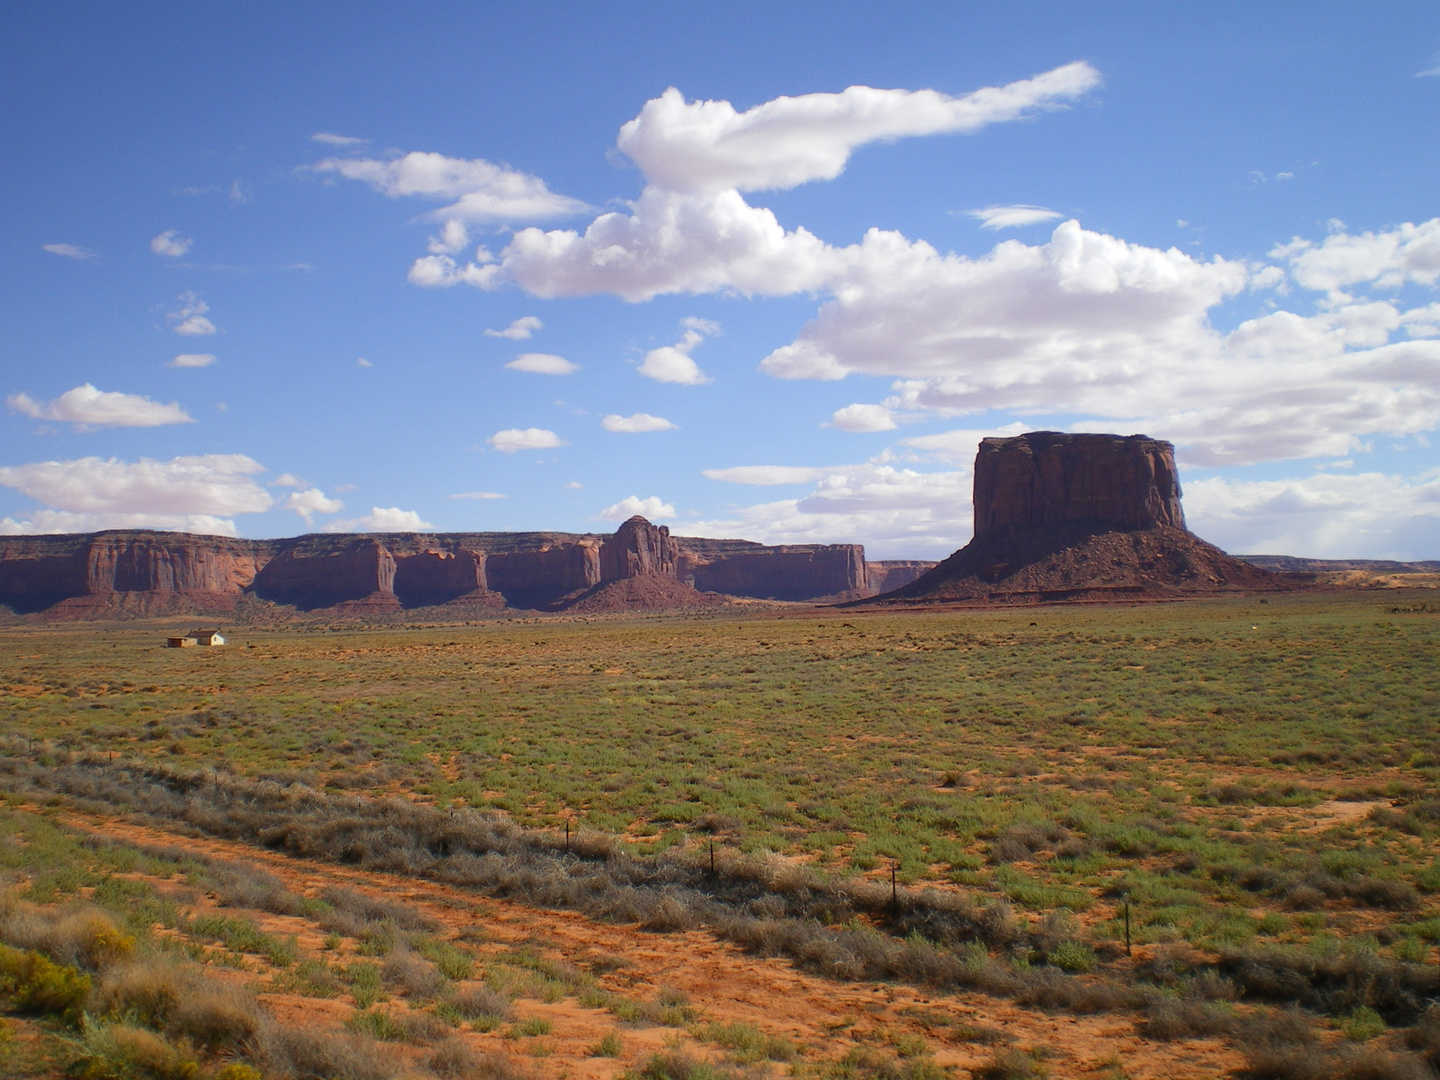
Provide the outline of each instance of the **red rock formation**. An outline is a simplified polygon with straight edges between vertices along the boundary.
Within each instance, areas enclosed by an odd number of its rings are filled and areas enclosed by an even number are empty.
[[[488,603],[499,598],[488,590],[486,570],[486,555],[482,552],[462,549],[454,552],[430,551],[396,557],[393,590],[401,605],[407,608],[445,604],[465,600]]]
[[[344,547],[318,555],[292,549],[270,560],[256,575],[252,591],[261,599],[294,606],[306,611],[343,604],[359,605],[366,611],[400,610],[401,605],[394,592],[396,561],[390,551],[375,537],[335,537]]]
[[[831,596],[858,595],[866,591],[867,575],[862,546],[856,545],[799,545],[760,548],[755,551],[745,551],[706,563],[690,562],[687,567],[696,589],[732,595],[781,600],[808,600]]]
[[[953,601],[999,603],[1087,599],[1164,597],[1233,591],[1262,591],[1291,588],[1301,583],[1292,576],[1276,575],[1235,559],[1185,530],[1171,444],[1139,436],[1037,432],[1008,439],[982,439],[976,461],[974,490],[976,530],[971,542],[910,584],[884,594],[880,602]]]
[[[268,556],[265,543],[189,534],[114,531],[76,536],[11,537],[0,539],[0,602],[19,612],[41,611],[68,600],[67,614],[99,612],[108,607],[159,614],[167,610],[230,610]]]
[[[668,527],[653,525],[642,516],[636,515],[624,522],[611,537],[605,540],[600,550],[600,581],[607,582],[643,576],[674,577],[678,553],[678,544],[671,537]]]
[[[565,597],[591,588],[600,582],[599,545],[591,539],[573,543],[542,547],[536,550],[522,550],[489,555],[486,564],[486,574],[490,588],[504,595],[508,604],[513,607],[543,609],[553,606]]]
[[[867,579],[867,591],[873,595],[897,589],[909,584],[937,565],[935,561],[917,560],[880,560],[866,563]]]
[[[634,580],[673,581],[684,588],[618,590],[595,602],[595,611],[633,602],[641,606],[699,603],[690,587],[698,579],[704,589],[751,597],[802,600],[861,594],[867,577],[862,548],[857,545],[798,545],[767,547],[746,541],[671,537],[668,530],[637,517],[622,524],[612,537],[558,533],[312,535],[280,540],[243,540],[166,532],[119,531],[94,534],[0,537],[0,604],[19,614],[42,613],[44,618],[89,619],[188,612],[232,612],[245,596],[332,616],[370,615],[435,604],[558,609],[605,584]]]
[[[863,546],[846,544],[765,546],[751,541],[680,537],[676,576],[704,590],[745,597],[800,601],[864,594],[868,579]]]
[[[974,531],[977,538],[999,531],[1028,532],[1062,524],[1081,523],[1121,530],[1143,529],[1161,525],[1184,529],[1180,487],[1171,444],[1141,435],[1127,436],[1039,431],[1011,438],[986,438],[981,441],[974,468]]]

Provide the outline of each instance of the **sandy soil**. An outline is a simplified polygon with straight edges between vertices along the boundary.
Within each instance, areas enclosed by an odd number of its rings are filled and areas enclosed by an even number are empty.
[[[600,977],[605,988],[648,1000],[663,986],[683,991],[705,1022],[745,1022],[803,1045],[806,1058],[839,1058],[859,1043],[885,1048],[906,1037],[925,1037],[939,1064],[968,1070],[991,1058],[996,1047],[966,1040],[954,1025],[997,1030],[1020,1047],[1042,1049],[1051,1077],[1209,1078],[1228,1073],[1243,1065],[1239,1053],[1214,1039],[1164,1044],[1140,1039],[1130,1016],[1081,1016],[1028,1009],[977,994],[932,993],[905,985],[842,983],[804,974],[782,959],[756,958],[703,932],[660,934],[595,922],[575,913],[540,910],[427,882],[295,859],[230,842],[182,836],[113,819],[71,814],[66,821],[79,829],[135,843],[176,846],[217,858],[258,864],[304,896],[338,884],[423,910],[444,924],[449,936],[480,934],[493,950],[524,944],[583,966],[600,954],[621,958],[625,965]],[[674,1028],[619,1026],[613,1016],[566,999],[553,1005],[527,999],[516,1003],[519,1018],[546,1017],[554,1033],[537,1039],[503,1040],[498,1033],[464,1033],[472,1048],[524,1059],[543,1077],[610,1079],[681,1037],[697,1057],[716,1054]],[[352,1009],[348,999],[323,1000],[275,994],[265,998],[285,1018],[337,1028]],[[256,913],[253,917],[269,932],[297,935],[306,953],[322,946],[314,925],[300,919]],[[618,1026],[625,1046],[622,1059],[592,1058],[589,1049]]]

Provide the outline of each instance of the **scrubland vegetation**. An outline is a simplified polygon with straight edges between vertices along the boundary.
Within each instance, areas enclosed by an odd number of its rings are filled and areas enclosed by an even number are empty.
[[[357,894],[297,895],[261,878],[116,845],[83,845],[35,809],[128,814],[166,828],[234,840],[666,932],[702,928],[759,955],[783,956],[825,977],[980,992],[1023,1007],[1128,1016],[1157,1044],[1214,1036],[1246,1049],[1251,1077],[1429,1076],[1440,1062],[1440,620],[1426,605],[1395,592],[1007,612],[771,614],[402,628],[239,629],[224,650],[161,650],[155,628],[5,630],[0,785],[12,792],[2,856],[16,886],[0,918],[0,989],[10,1010],[51,1015],[54,1045],[0,1043],[0,1055],[54,1053],[91,1077],[188,1076],[243,1066],[271,1075],[378,1076],[413,1068],[449,1078],[515,1068],[503,1057],[484,1058],[446,1032],[480,1031],[543,1044],[548,1033],[512,1003],[558,995],[616,1018],[592,1053],[652,1080],[704,1080],[718,1069],[921,1080],[943,1072],[924,1052],[859,1046],[829,1059],[773,1035],[706,1020],[702,1004],[619,996],[593,973],[541,955],[498,957]],[[346,1029],[325,1037],[340,1064],[306,1065],[318,1050],[254,1003],[255,983],[347,1006]],[[235,972],[227,1029],[135,1002],[162,966],[174,987],[197,986],[196,966]],[[625,1024],[663,1024],[687,1031],[692,1044],[640,1059],[628,1054]],[[1000,1043],[975,1076],[1041,1075],[1044,1049]],[[311,949],[261,929],[244,910],[279,912],[330,945]],[[185,889],[215,897],[197,909]]]

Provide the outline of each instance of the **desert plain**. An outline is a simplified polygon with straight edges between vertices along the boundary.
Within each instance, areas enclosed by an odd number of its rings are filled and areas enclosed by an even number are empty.
[[[1143,603],[910,611],[735,603],[702,611],[369,625],[321,622],[235,625],[224,648],[165,649],[160,621],[1,628],[0,857],[7,883],[0,915],[1,1075],[243,1079],[284,1073],[372,1080],[403,1076],[681,1080],[773,1076],[905,1080],[975,1077],[1419,1076],[1440,1051],[1440,964],[1440,605],[1428,589],[1365,589]]]

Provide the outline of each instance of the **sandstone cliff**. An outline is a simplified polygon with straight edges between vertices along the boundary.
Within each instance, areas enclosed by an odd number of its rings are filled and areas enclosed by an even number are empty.
[[[176,613],[231,612],[247,597],[308,612],[322,611],[341,616],[383,614],[434,606],[558,610],[587,598],[587,611],[698,604],[697,575],[705,592],[799,600],[852,595],[865,584],[863,549],[855,545],[767,547],[743,541],[682,540],[636,516],[608,537],[561,533],[495,533],[323,535],[256,541],[175,533],[119,531],[94,534],[0,537],[0,604],[16,613],[75,619]],[[614,582],[651,581],[652,585],[615,590],[597,599],[595,591]]]
[[[800,601],[853,597],[866,594],[868,582],[863,546],[850,544],[765,546],[749,541],[680,537],[676,575],[700,590],[761,599]]]

